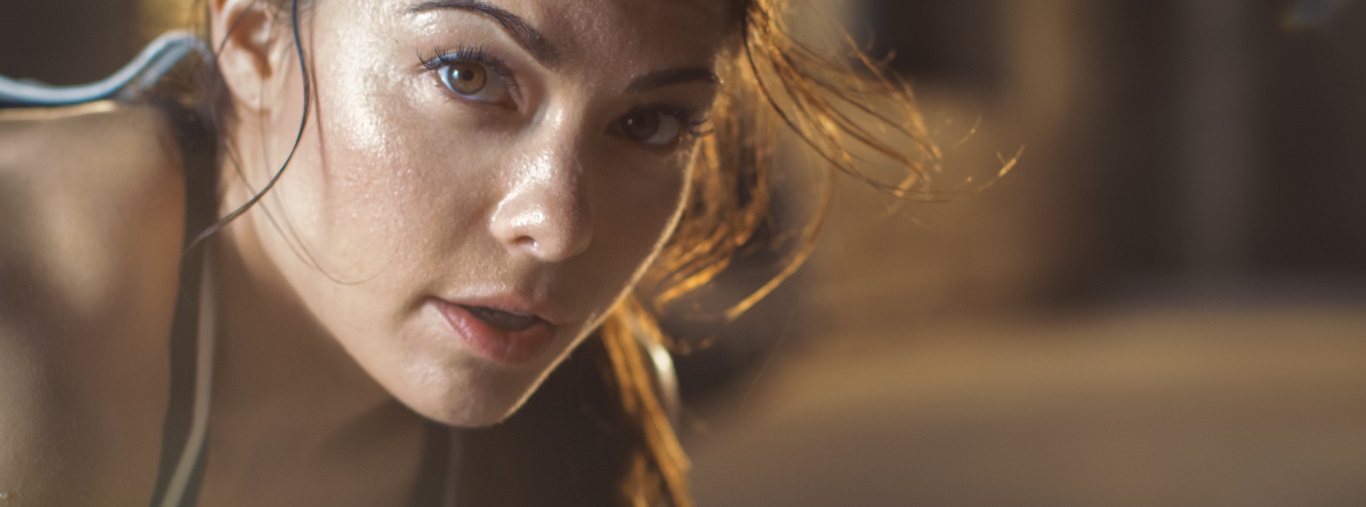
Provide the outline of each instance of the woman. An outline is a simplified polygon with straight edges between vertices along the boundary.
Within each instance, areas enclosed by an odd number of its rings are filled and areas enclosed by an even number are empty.
[[[777,3],[760,0],[590,0],[341,0],[315,1],[209,0],[207,36],[216,56],[188,95],[169,87],[128,100],[52,109],[7,111],[0,119],[0,235],[0,337],[0,489],[8,505],[354,505],[688,503],[682,457],[638,337],[654,330],[641,296],[665,303],[712,277],[751,235],[765,206],[763,141],[769,104],[839,168],[853,169],[837,138],[850,134],[914,170],[919,160],[880,144],[827,100],[864,93],[896,98],[910,112],[908,96],[884,79],[857,80],[784,38]],[[556,376],[518,416],[491,430],[447,431],[496,425],[518,410],[554,370]],[[924,140],[914,120],[904,132]],[[886,186],[904,195],[909,183]]]

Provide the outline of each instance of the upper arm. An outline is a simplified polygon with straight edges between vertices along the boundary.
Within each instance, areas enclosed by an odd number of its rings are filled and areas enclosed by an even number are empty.
[[[33,180],[28,165],[30,136],[8,114],[0,124],[0,239],[0,301],[0,491],[7,495],[8,505],[38,505],[56,502],[53,493],[56,482],[53,471],[63,468],[60,456],[65,453],[58,449],[61,417],[56,415],[59,409],[49,402],[56,399],[56,385],[50,376],[40,328],[55,320],[43,317],[43,295],[46,285],[36,274],[31,248],[41,241],[29,211],[34,207],[31,190]]]
[[[0,491],[5,493],[8,501],[5,505],[26,506],[70,504],[76,491],[63,491],[63,486],[79,485],[80,481],[75,479],[88,475],[78,457],[80,451],[73,446],[79,439],[69,426],[72,419],[64,416],[58,380],[52,376],[43,353],[29,330],[23,329],[11,322],[0,321]]]
[[[97,104],[71,110],[24,112],[0,116],[0,232],[7,240],[0,247],[0,271],[22,271],[44,289],[45,301],[59,301],[63,309],[83,318],[99,320],[103,311],[127,297],[130,286],[148,281],[146,275],[178,260],[183,225],[184,190],[175,143],[167,143],[165,121],[157,109]]]
[[[9,496],[4,506],[90,504],[94,498],[127,498],[126,492],[141,492],[155,469],[143,450],[155,455],[164,398],[164,356],[175,292],[183,219],[183,185],[174,148],[164,145],[164,126],[156,110],[97,109],[0,115],[0,490]]]

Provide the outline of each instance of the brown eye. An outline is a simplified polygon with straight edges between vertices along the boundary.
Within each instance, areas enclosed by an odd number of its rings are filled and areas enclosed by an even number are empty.
[[[462,98],[479,102],[497,103],[507,99],[508,90],[502,76],[491,72],[488,66],[476,61],[468,60],[445,63],[436,69],[437,75],[444,86],[451,92]]]
[[[448,66],[443,76],[447,85],[453,92],[463,95],[474,95],[481,91],[487,83],[488,77],[488,72],[483,66],[473,62],[458,62]]]
[[[682,131],[682,122],[676,116],[657,110],[636,110],[619,119],[615,127],[620,133],[628,138],[648,145],[659,146],[671,144],[678,139]]]

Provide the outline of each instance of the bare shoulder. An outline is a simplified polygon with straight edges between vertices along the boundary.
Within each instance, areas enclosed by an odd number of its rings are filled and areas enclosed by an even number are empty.
[[[22,268],[30,282],[0,289],[0,302],[7,298],[63,300],[80,313],[97,312],[110,296],[131,270],[139,267],[137,260],[150,254],[175,260],[181,231],[184,191],[175,144],[168,141],[169,129],[156,109],[99,103],[75,108],[0,112],[0,233],[9,240],[0,245],[0,270],[7,276],[20,276],[13,271]],[[16,287],[43,290],[46,294],[17,294]]]
[[[156,109],[103,104],[75,108],[0,111],[0,348],[0,490],[9,496],[7,505],[70,504],[142,494],[153,479],[161,418],[165,404],[165,346],[174,305],[183,222],[184,193],[178,153],[166,121]]]
[[[0,177],[10,184],[60,184],[70,186],[70,191],[101,190],[108,196],[101,204],[117,204],[115,200],[127,192],[174,189],[180,186],[179,154],[167,121],[160,111],[150,106],[120,105],[109,101],[78,106],[58,108],[0,110]]]

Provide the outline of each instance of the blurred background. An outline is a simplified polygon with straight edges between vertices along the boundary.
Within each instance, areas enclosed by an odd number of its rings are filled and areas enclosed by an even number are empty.
[[[831,3],[846,10],[852,31],[880,54],[895,51],[892,66],[912,80],[932,128],[961,132],[980,121],[976,136],[948,154],[948,185],[955,171],[981,176],[1000,166],[996,156],[1025,148],[1017,169],[990,188],[940,204],[908,204],[888,214],[893,201],[852,181],[841,181],[838,204],[810,266],[781,294],[717,342],[726,364],[739,365],[733,384],[700,399],[692,443],[701,505],[1132,506],[1366,506],[1366,136],[1366,3],[1349,1],[1205,0],[866,0]]]
[[[852,180],[839,180],[837,203],[812,261],[792,281],[737,322],[721,330],[671,324],[699,350],[677,359],[687,404],[681,431],[694,460],[699,505],[1134,506],[1366,506],[1366,203],[1366,4],[1349,0],[828,0],[876,55],[896,52],[891,66],[911,79],[930,125],[947,139],[977,129],[965,144],[949,151],[947,181],[996,172],[999,156],[1024,151],[1017,169],[991,187],[938,204],[902,204]],[[177,0],[6,0],[0,3],[0,72],[58,83],[84,82],[108,75],[162,28],[181,21]],[[730,280],[711,289],[724,300]]]

